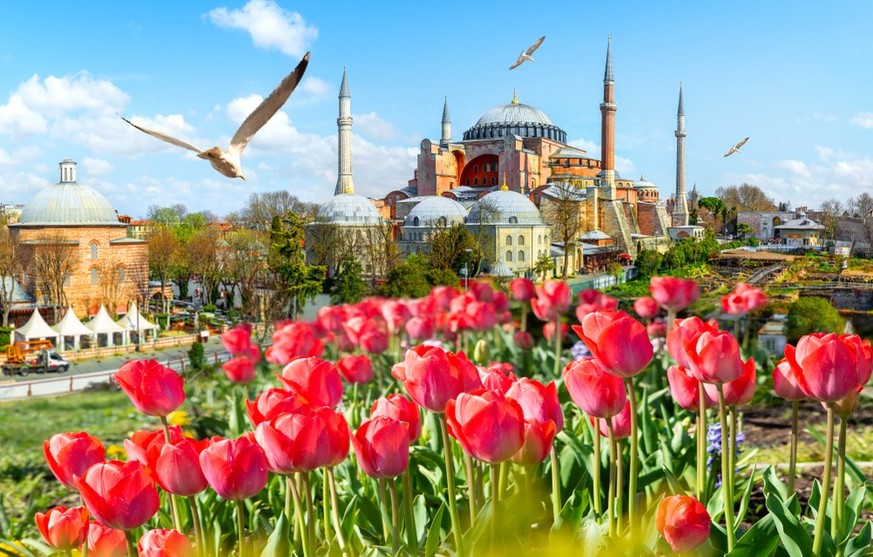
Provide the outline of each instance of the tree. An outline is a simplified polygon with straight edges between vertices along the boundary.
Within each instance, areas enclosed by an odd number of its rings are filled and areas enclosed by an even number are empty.
[[[842,333],[845,326],[844,320],[830,302],[823,298],[817,297],[801,297],[789,306],[785,330],[786,337],[789,343],[794,344],[803,336],[814,332],[837,333]]]
[[[482,248],[476,238],[463,223],[457,223],[449,227],[438,230],[430,235],[431,249],[429,257],[431,267],[435,269],[451,270],[457,272],[465,268],[469,270],[476,268],[482,256]]]
[[[426,296],[430,291],[432,286],[427,277],[427,273],[430,269],[427,259],[419,254],[412,254],[402,263],[398,265],[388,273],[385,283],[380,290],[380,294],[387,297],[403,297],[418,298]]]
[[[753,228],[749,225],[745,223],[739,223],[736,228],[737,233],[740,237],[744,239],[748,236],[753,234],[754,232]]]
[[[270,234],[270,247],[269,266],[274,278],[273,288],[278,299],[269,306],[275,311],[292,306],[291,313],[293,318],[297,319],[300,308],[308,300],[315,297],[321,291],[326,272],[326,267],[307,265],[305,260],[303,219],[295,213],[289,213],[283,217],[274,216]]]
[[[359,302],[367,294],[367,287],[362,277],[362,267],[355,257],[349,256],[340,262],[339,269],[336,275],[331,292],[331,304],[338,304],[349,303],[351,304]]]
[[[147,237],[149,256],[149,268],[154,277],[161,282],[161,313],[168,312],[167,302],[163,294],[173,265],[179,254],[181,246],[177,237],[167,225],[158,224],[151,229]]]
[[[541,204],[542,215],[545,222],[551,226],[553,231],[553,237],[558,239],[564,247],[565,255],[561,274],[564,281],[568,277],[570,255],[575,249],[575,240],[584,227],[581,212],[581,202],[583,198],[581,192],[569,182],[561,182],[552,186],[543,197]]]
[[[238,214],[231,217],[239,220],[241,225],[250,229],[266,233],[270,231],[274,216],[283,217],[290,212],[300,215],[304,222],[312,222],[319,208],[318,204],[302,201],[286,190],[277,191],[251,194],[246,205]]]
[[[252,319],[257,316],[256,295],[257,289],[267,281],[270,238],[267,233],[249,229],[238,229],[228,233],[225,238],[224,261],[224,279],[231,285],[236,287],[240,294],[242,311],[247,318]]]
[[[126,267],[116,260],[102,260],[98,267],[98,276],[100,291],[100,303],[105,306],[111,315],[115,317],[117,312],[117,308],[128,289],[125,287],[128,283],[129,279]]]
[[[16,251],[16,243],[5,222],[0,225],[0,282],[0,306],[2,306],[3,321],[2,322],[3,327],[7,327],[9,315],[17,277],[20,266]]]
[[[635,262],[641,276],[645,278],[655,276],[658,272],[661,266],[663,259],[663,255],[655,250],[645,249],[638,253],[637,257]]]
[[[766,195],[759,187],[748,183],[744,183],[738,186],[733,185],[716,189],[715,193],[717,197],[721,199],[726,207],[733,207],[738,212],[775,211],[777,207],[773,200]]]
[[[547,280],[550,272],[554,270],[554,263],[550,253],[543,253],[536,261],[533,268],[536,275],[543,281]]]
[[[864,191],[856,198],[852,200],[853,212],[854,215],[859,218],[865,218],[873,216],[873,196]]]
[[[823,238],[836,239],[838,232],[838,220],[844,211],[844,207],[842,203],[835,199],[830,199],[822,202],[820,209],[822,213],[823,221],[821,224],[825,227],[823,235]]]
[[[224,267],[224,259],[222,251],[225,243],[218,228],[213,226],[209,226],[197,232],[186,242],[185,247],[186,257],[191,273],[197,276],[198,280],[202,286],[205,305],[212,304],[214,291],[223,277]]]
[[[35,297],[42,297],[53,309],[53,317],[56,322],[60,317],[60,309],[66,305],[66,297],[64,285],[78,264],[78,241],[68,239],[58,232],[48,232],[22,245],[22,264],[26,274],[25,282]]]

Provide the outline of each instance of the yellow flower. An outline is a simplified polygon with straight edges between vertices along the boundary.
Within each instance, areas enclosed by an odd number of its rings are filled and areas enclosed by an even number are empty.
[[[125,449],[120,445],[110,445],[106,447],[106,458],[110,460],[126,460],[127,456]]]
[[[186,411],[182,410],[178,410],[171,413],[166,417],[170,425],[176,425],[182,427],[189,425],[191,420]]]

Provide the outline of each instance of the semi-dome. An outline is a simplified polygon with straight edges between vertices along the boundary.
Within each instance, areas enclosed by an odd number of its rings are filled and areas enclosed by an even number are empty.
[[[528,198],[519,193],[508,190],[497,190],[484,196],[471,207],[467,220],[470,225],[482,224],[543,225],[544,222],[538,209]]]
[[[641,176],[640,180],[636,181],[634,184],[635,189],[657,189],[657,187],[652,183],[648,181],[642,176]]]
[[[452,199],[440,196],[427,196],[412,208],[404,221],[404,226],[422,226],[426,227],[438,225],[447,226],[464,223],[467,212],[463,205]]]
[[[520,103],[515,96],[511,103],[493,108],[480,117],[476,124],[463,133],[464,140],[501,138],[510,134],[521,137],[541,137],[561,142],[566,144],[566,132],[555,125],[544,112],[532,106]]]
[[[76,163],[69,159],[60,162],[61,172],[61,181],[57,184],[41,189],[25,206],[18,221],[18,225],[115,225],[124,226],[118,219],[117,213],[107,198],[97,190],[76,182]]]
[[[370,200],[360,195],[352,193],[336,195],[319,209],[316,219],[317,222],[347,225],[375,225],[380,224],[382,220],[379,211]]]

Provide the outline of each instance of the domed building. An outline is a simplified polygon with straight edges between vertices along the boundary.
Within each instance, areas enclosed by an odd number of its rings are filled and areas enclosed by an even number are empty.
[[[20,255],[21,270],[19,279],[24,289],[34,296],[38,306],[54,308],[56,320],[60,318],[59,309],[72,306],[78,315],[96,314],[102,304],[113,314],[126,311],[128,304],[146,294],[148,275],[148,245],[146,241],[127,237],[127,226],[118,220],[118,216],[108,199],[95,189],[77,182],[76,163],[67,158],[60,163],[60,182],[39,191],[25,206],[17,223],[9,225],[10,233]]]
[[[429,254],[433,235],[454,225],[464,224],[467,210],[461,203],[446,197],[431,196],[409,200],[416,203],[403,220],[397,242],[404,257],[414,253]]]

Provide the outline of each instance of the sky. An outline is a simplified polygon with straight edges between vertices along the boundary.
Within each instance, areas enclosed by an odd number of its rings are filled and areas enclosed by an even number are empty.
[[[458,3],[252,0],[245,1],[95,2],[6,3],[0,23],[0,203],[25,203],[41,188],[59,182],[59,162],[68,157],[78,162],[78,180],[106,195],[120,213],[144,218],[150,206],[185,205],[189,211],[208,210],[220,216],[241,209],[251,194],[286,189],[305,201],[324,202],[333,194],[337,172],[337,94],[345,67],[352,96],[354,181],[359,194],[380,198],[412,179],[422,138],[439,139],[443,102],[447,97],[454,140],[490,109],[510,102],[515,88],[520,102],[537,107],[568,134],[568,143],[599,157],[602,86],[607,38],[611,33],[615,80],[617,167],[622,176],[654,182],[665,199],[675,190],[676,109],[680,81],[683,85],[686,120],[686,182],[706,197],[718,188],[746,182],[757,185],[776,201],[818,208],[822,201],[873,193],[873,35],[869,31],[873,4],[864,0],[833,3],[736,1],[730,2],[523,2],[512,0]],[[161,142],[126,125],[117,114],[204,147],[225,146],[242,120],[294,67],[307,50],[312,55],[304,80],[283,108],[252,140],[241,159],[247,182],[225,178],[191,152]],[[519,52],[543,34],[547,37],[531,61],[509,72]],[[750,139],[738,154],[723,158],[730,146],[748,135]]]

